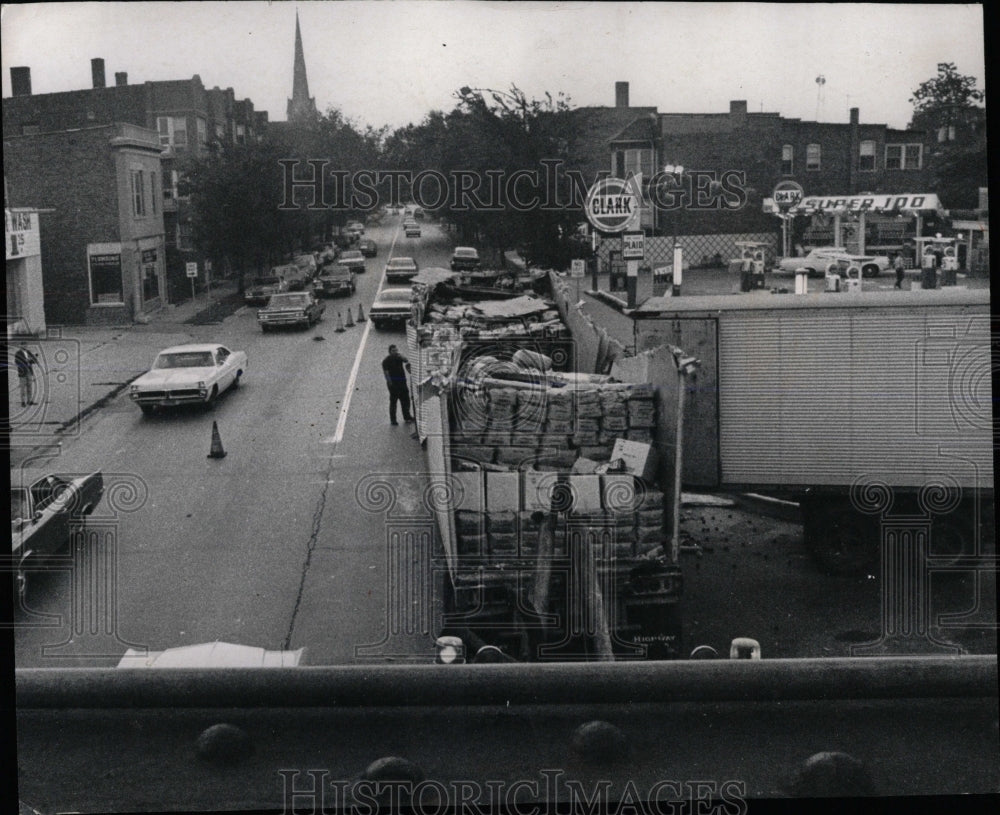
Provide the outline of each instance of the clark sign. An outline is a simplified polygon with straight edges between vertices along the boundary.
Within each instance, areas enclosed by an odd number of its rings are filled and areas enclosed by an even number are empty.
[[[634,186],[625,180],[617,178],[607,178],[599,181],[591,187],[588,193],[585,206],[587,219],[596,230],[606,233],[617,233],[622,232],[638,224],[642,202]]]

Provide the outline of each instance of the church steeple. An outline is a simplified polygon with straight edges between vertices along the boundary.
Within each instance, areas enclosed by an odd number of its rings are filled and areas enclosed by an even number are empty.
[[[287,121],[293,121],[311,118],[317,113],[314,99],[309,96],[303,47],[298,16],[296,11],[295,48],[293,86],[293,97],[287,101]]]

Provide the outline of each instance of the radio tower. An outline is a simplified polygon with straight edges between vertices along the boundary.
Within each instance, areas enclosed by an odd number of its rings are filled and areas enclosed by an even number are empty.
[[[817,85],[817,96],[816,121],[819,122],[823,106],[824,96],[824,86],[826,82],[825,77],[822,75],[817,76],[815,81]]]

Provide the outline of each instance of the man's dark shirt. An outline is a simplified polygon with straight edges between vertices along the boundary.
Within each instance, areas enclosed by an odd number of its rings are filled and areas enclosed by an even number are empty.
[[[400,385],[405,386],[407,382],[405,372],[408,361],[400,355],[396,356],[390,354],[383,360],[382,365],[383,371],[385,372],[388,384],[398,386]]]
[[[32,366],[38,362],[32,353],[23,348],[19,348],[15,354],[15,363],[17,368],[18,376],[25,377],[29,376],[32,371]]]

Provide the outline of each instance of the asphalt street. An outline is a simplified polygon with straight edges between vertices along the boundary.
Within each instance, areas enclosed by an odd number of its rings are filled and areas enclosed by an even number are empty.
[[[12,453],[12,478],[28,479],[32,473],[104,471],[106,498],[88,524],[89,544],[55,570],[30,574],[25,606],[14,617],[17,666],[114,665],[128,646],[155,650],[217,640],[277,649],[305,647],[307,664],[430,661],[436,613],[430,557],[436,531],[423,503],[425,458],[408,425],[391,426],[380,364],[390,342],[406,348],[403,330],[377,331],[369,320],[337,332],[348,311],[369,310],[390,254],[413,256],[421,266],[448,266],[452,239],[436,224],[425,221],[421,239],[403,237],[398,214],[367,230],[379,245],[351,298],[327,300],[325,319],[309,330],[259,331],[254,308],[243,308],[216,324],[192,324],[183,308],[171,318],[121,331],[68,329],[59,342],[78,345],[75,390],[51,388],[39,440],[62,443],[32,462],[25,446]],[[682,517],[684,588],[682,611],[685,649],[706,644],[725,654],[733,637],[757,638],[765,657],[842,656],[877,640],[884,626],[879,575],[825,576],[807,556],[798,519],[765,517],[752,508],[719,503],[685,508]],[[126,383],[147,368],[160,347],[192,341],[216,341],[248,353],[249,365],[241,387],[224,395],[212,411],[181,410],[145,417],[127,398]],[[995,588],[965,574],[937,577],[928,588],[926,622],[933,636],[920,638],[915,647],[934,653],[995,653]],[[613,333],[625,330],[626,317],[584,294],[584,309]],[[226,457],[207,458],[215,422]],[[94,407],[78,424],[70,420],[81,407]]]

